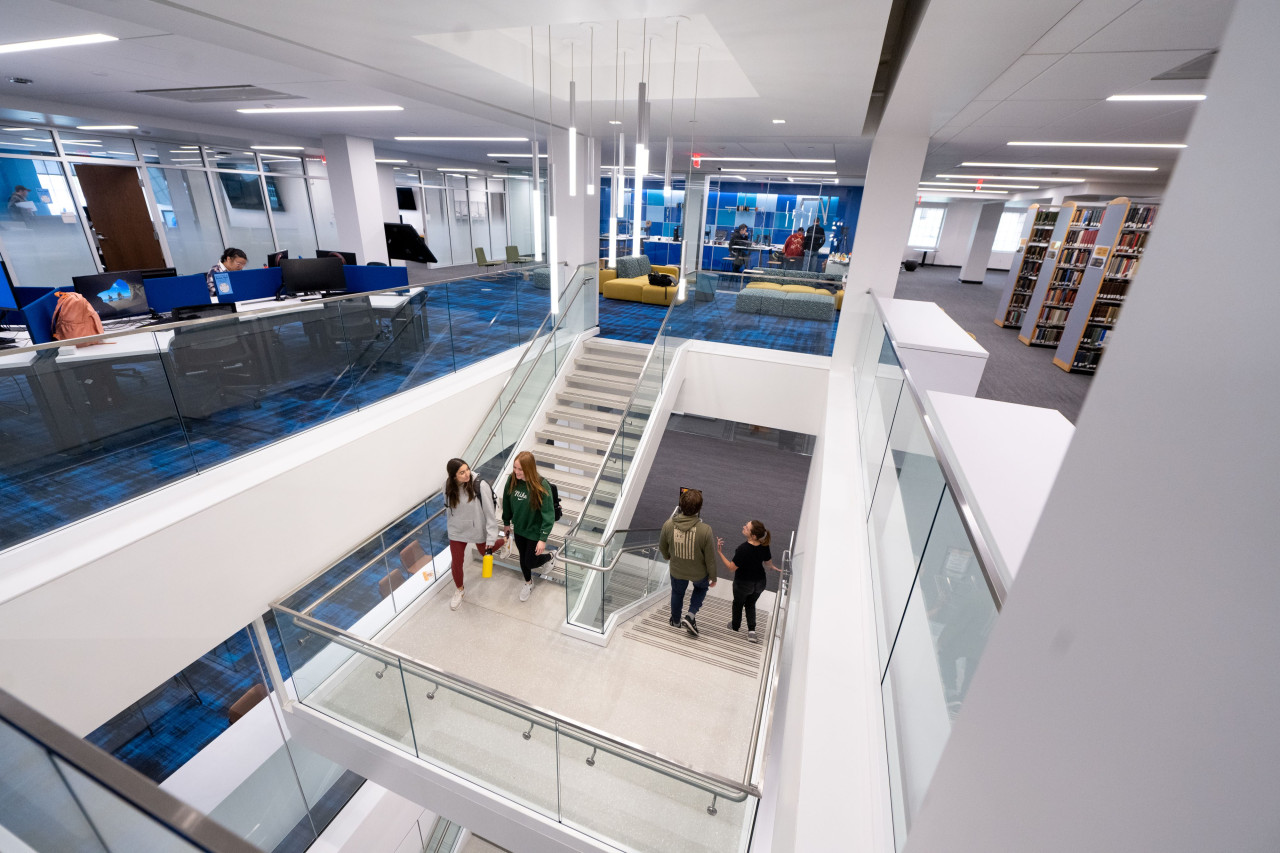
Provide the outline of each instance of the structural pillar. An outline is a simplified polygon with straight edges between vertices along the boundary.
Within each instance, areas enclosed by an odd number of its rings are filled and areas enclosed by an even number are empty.
[[[358,263],[365,264],[374,261],[386,264],[388,259],[378,176],[372,140],[339,135],[322,137],[340,246],[322,248],[356,252]]]
[[[966,260],[960,272],[959,281],[968,284],[982,284],[990,257],[1000,219],[1004,209],[1004,201],[983,204],[975,223]]]

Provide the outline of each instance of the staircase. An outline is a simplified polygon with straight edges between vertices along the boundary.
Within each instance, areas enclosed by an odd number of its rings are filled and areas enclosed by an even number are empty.
[[[544,422],[535,432],[533,445],[527,447],[538,461],[539,473],[558,488],[563,514],[548,537],[548,547],[560,548],[568,531],[582,518],[586,499],[614,439],[649,352],[648,346],[594,337],[585,342],[562,389],[544,415]],[[605,471],[596,492],[597,501],[579,529],[579,538],[597,538],[602,535],[614,502],[620,493],[622,482],[618,471]],[[644,426],[627,426],[623,435],[637,441]],[[563,567],[557,566],[543,577],[563,583]]]

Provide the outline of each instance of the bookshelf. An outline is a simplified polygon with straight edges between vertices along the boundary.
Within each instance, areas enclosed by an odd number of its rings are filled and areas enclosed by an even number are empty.
[[[1104,211],[1103,206],[1086,206],[1066,203],[1059,217],[1059,223],[1065,222],[1065,228],[1055,228],[1054,239],[1061,233],[1061,240],[1052,239],[1035,290],[1029,302],[1019,336],[1021,343],[1036,346],[1057,346],[1060,340],[1097,238]]]
[[[1093,373],[1100,362],[1108,335],[1114,327],[1145,248],[1159,207],[1156,203],[1134,202],[1124,197],[1115,199],[1107,205],[1098,231],[1099,235],[1076,295],[1075,303],[1066,321],[1053,363],[1065,371]]]
[[[1020,327],[1050,242],[1050,238],[1058,217],[1058,210],[1034,204],[1029,207],[1023,230],[998,307],[994,322],[1001,327]]]

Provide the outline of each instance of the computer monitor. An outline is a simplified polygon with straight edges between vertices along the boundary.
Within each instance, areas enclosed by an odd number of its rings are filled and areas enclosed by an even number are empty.
[[[728,229],[717,229],[715,236],[715,242],[725,242],[728,238]]]
[[[284,292],[292,296],[316,292],[328,294],[346,292],[346,284],[342,261],[336,257],[320,257],[315,259],[283,259],[280,264]]]
[[[0,311],[10,310],[15,311],[19,310],[19,305],[16,293],[3,260],[0,260]]]
[[[409,260],[422,263],[434,263],[438,261],[423,239],[412,225],[400,223],[384,223],[384,230],[390,260]]]
[[[317,249],[316,254],[316,258],[323,258],[332,256],[341,258],[344,264],[353,265],[357,264],[356,254],[353,252]]]
[[[236,303],[203,303],[189,306],[179,306],[174,308],[171,313],[173,321],[178,322],[213,316],[237,313]]]
[[[280,261],[288,258],[289,254],[287,250],[283,250],[271,253],[267,255],[267,268],[280,267]]]
[[[139,271],[144,282],[151,279],[173,277],[177,275],[176,268],[164,268],[144,269]]]
[[[74,290],[86,298],[103,321],[139,316],[146,316],[151,312],[146,297],[141,270],[130,270],[118,272],[72,277]]]

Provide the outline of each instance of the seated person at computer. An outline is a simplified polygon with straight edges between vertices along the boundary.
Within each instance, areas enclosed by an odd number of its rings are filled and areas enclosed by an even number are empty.
[[[732,271],[736,273],[741,272],[747,265],[752,243],[749,227],[745,224],[741,224],[734,231],[729,244]]]
[[[218,303],[218,295],[214,277],[218,273],[240,271],[244,269],[248,261],[246,253],[238,248],[227,247],[222,254],[219,263],[212,267],[206,275],[206,281],[211,302]]]

